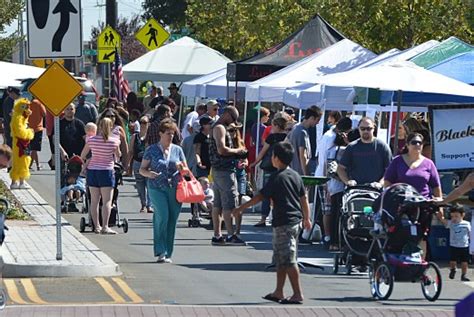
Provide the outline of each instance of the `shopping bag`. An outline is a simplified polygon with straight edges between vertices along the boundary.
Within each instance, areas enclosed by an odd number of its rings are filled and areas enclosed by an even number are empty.
[[[198,180],[194,176],[190,171],[186,175],[190,178],[187,180],[182,173],[180,182],[178,182],[176,196],[177,201],[181,203],[200,203],[205,200],[205,195],[202,187]]]

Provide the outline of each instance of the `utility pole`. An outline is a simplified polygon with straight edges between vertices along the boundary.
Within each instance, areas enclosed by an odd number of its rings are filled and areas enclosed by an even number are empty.
[[[106,0],[106,25],[107,25],[111,26],[114,30],[116,28],[117,20],[117,4],[116,0]],[[104,68],[104,79],[103,84],[107,83],[106,95],[110,96],[112,90],[111,87],[112,86],[111,79],[111,64],[106,64]]]

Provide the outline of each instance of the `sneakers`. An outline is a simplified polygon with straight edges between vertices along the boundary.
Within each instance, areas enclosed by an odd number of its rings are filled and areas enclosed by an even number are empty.
[[[17,188],[22,189],[31,189],[31,186],[26,183],[20,183],[19,187]]]
[[[101,234],[104,234],[113,235],[117,234],[117,232],[108,227],[105,227],[101,230]]]
[[[19,189],[20,187],[19,183],[15,182],[12,182],[10,186],[10,189]]]
[[[164,254],[162,254],[158,256],[157,263],[172,263],[172,261],[169,257],[168,259]]]
[[[245,246],[247,245],[246,242],[241,239],[236,235],[234,233],[234,235],[227,237],[225,243],[228,244],[232,245]]]
[[[456,269],[451,269],[450,268],[449,279],[454,279],[456,274]]]
[[[211,244],[214,245],[218,246],[221,245],[225,245],[226,243],[226,242],[223,236],[217,237],[213,236],[211,240]]]
[[[94,233],[99,234],[101,233],[102,229],[103,228],[99,226],[94,228]]]
[[[465,282],[469,282],[470,280],[471,279],[467,278],[465,274],[462,274],[461,279],[461,281]]]

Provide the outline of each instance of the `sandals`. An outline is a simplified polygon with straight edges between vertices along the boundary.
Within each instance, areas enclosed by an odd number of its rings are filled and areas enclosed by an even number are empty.
[[[99,227],[95,227],[94,232],[94,233],[99,234],[101,233],[102,229],[100,226]]]
[[[147,212],[147,208],[145,207],[141,207],[140,212],[140,213],[144,213]]]

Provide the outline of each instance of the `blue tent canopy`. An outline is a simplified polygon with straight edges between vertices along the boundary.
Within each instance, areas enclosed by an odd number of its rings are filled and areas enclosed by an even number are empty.
[[[474,50],[469,52],[461,53],[445,60],[437,64],[427,68],[428,70],[433,71],[451,78],[470,84],[474,84]]]

